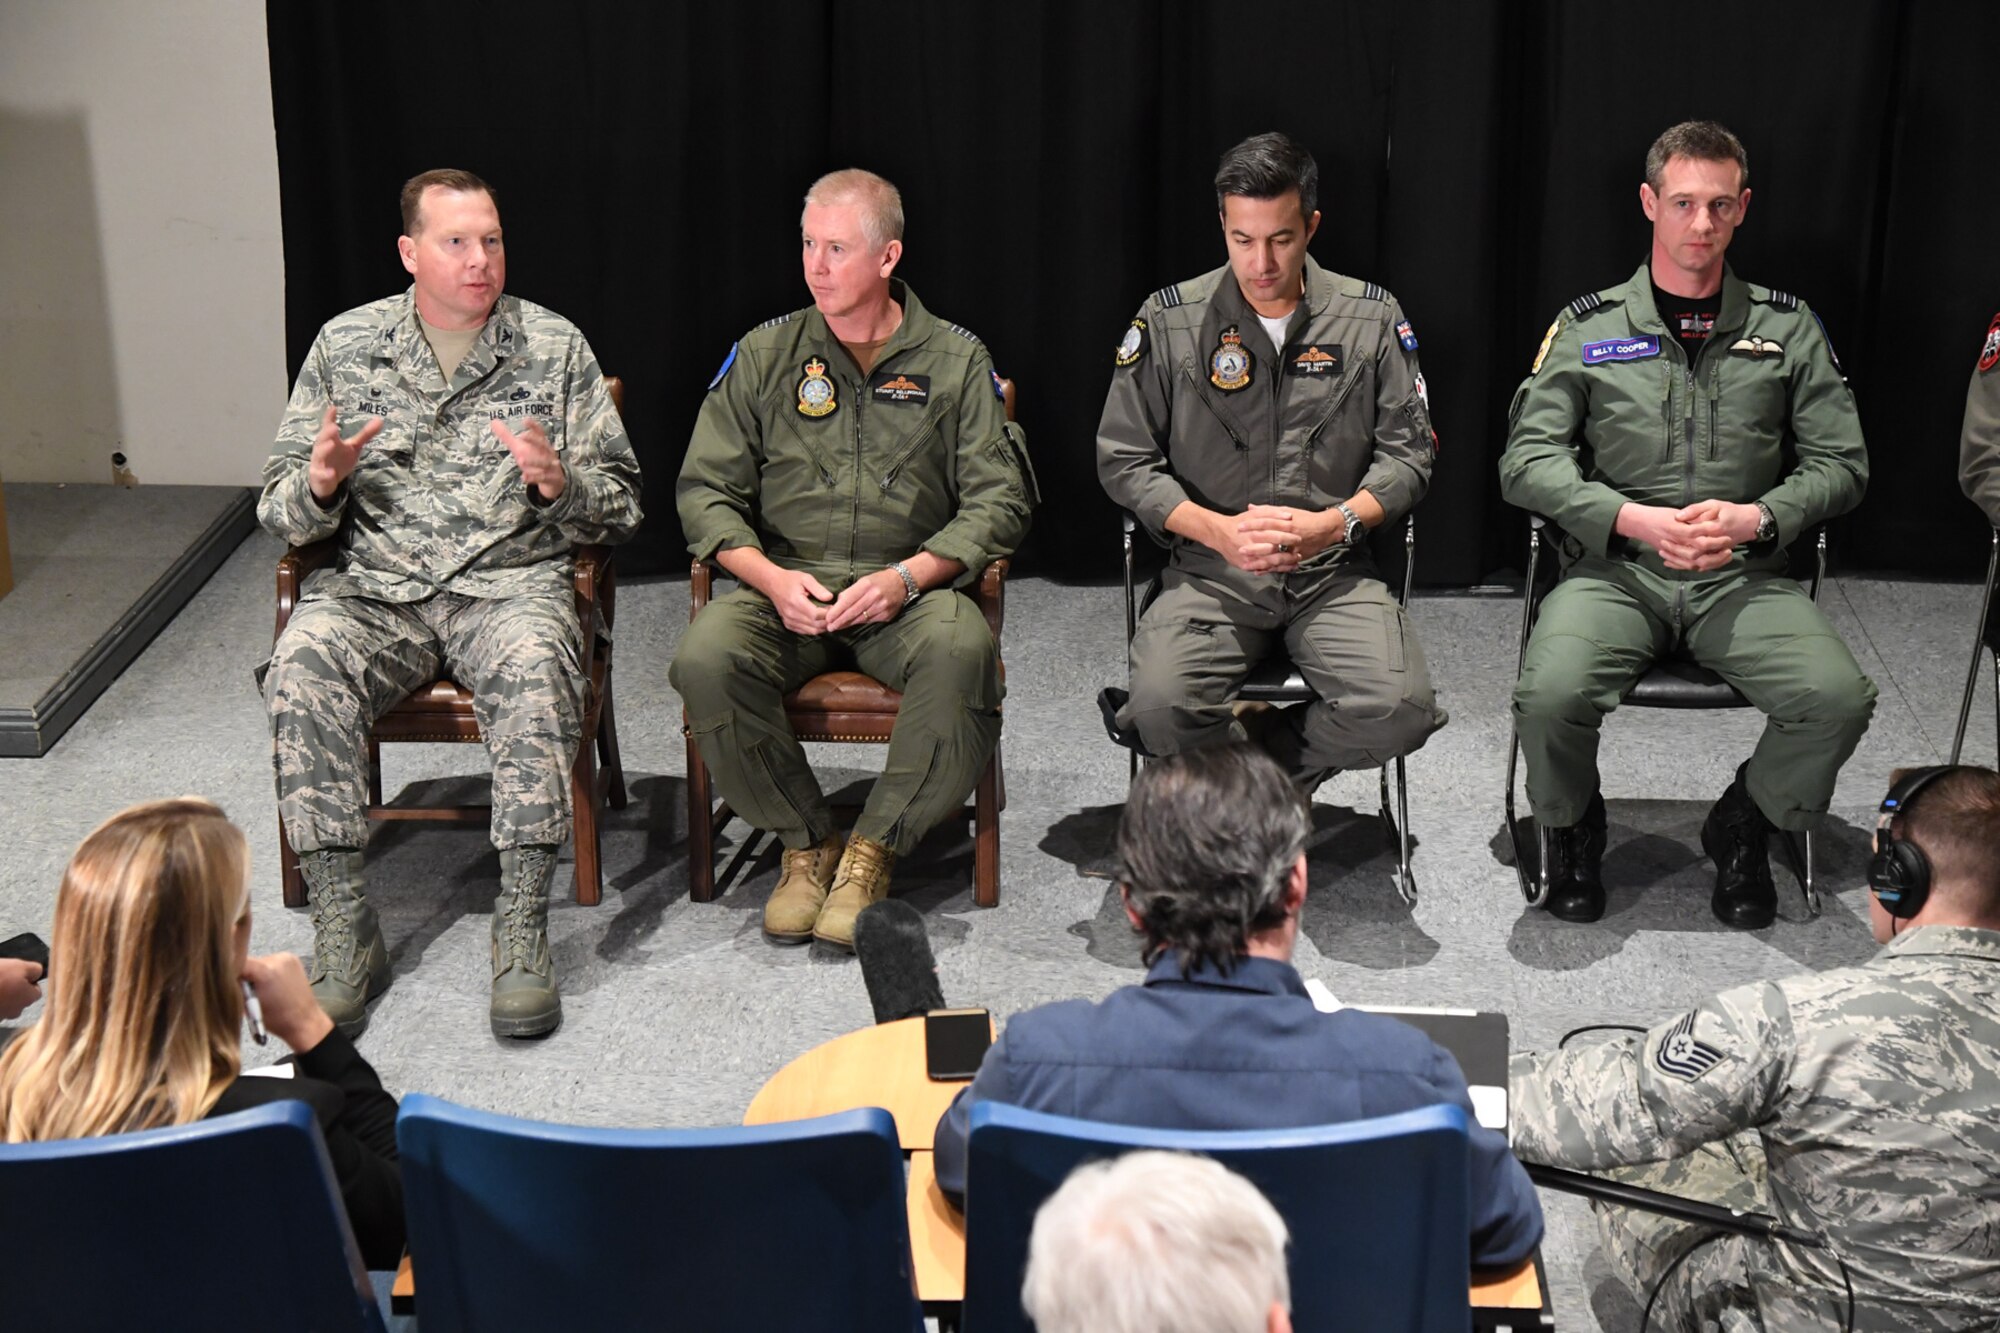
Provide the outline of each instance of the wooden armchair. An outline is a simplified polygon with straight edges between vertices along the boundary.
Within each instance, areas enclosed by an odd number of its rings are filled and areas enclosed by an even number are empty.
[[[600,814],[605,807],[623,808],[627,801],[612,704],[612,644],[609,633],[615,621],[616,579],[611,547],[587,544],[576,549],[572,584],[588,657],[583,734],[572,772],[573,831],[575,851],[575,900],[582,906],[601,902]],[[376,721],[369,736],[369,819],[483,824],[491,818],[489,805],[409,806],[384,804],[381,787],[381,744],[397,742],[481,742],[470,692],[446,677],[408,696]],[[332,562],[337,540],[330,538],[288,551],[277,564],[276,638],[286,628],[307,574]],[[308,898],[297,857],[279,821],[284,903],[291,907],[303,906]],[[620,378],[606,377],[614,404],[622,413],[624,385]]]
[[[901,693],[858,671],[835,671],[813,677],[783,700],[788,722],[799,741],[886,744],[890,739],[902,699]],[[716,803],[711,779],[683,713],[687,752],[690,898],[705,903],[715,897],[714,847],[716,837],[734,815],[727,802]],[[997,905],[999,894],[999,814],[1006,806],[1000,742],[996,744],[975,785],[972,802],[959,813],[974,829],[974,898],[981,908]],[[967,592],[980,608],[998,648],[1004,620],[1004,582],[1010,563],[1003,558],[988,565]],[[707,561],[692,561],[690,621],[711,600],[715,570]],[[1013,380],[1000,381],[1007,420],[1015,420],[1016,392]]]

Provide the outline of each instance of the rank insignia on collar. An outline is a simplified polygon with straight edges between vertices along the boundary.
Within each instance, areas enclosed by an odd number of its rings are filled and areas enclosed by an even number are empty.
[[[1235,392],[1247,387],[1251,383],[1253,363],[1251,353],[1243,345],[1238,327],[1232,324],[1222,331],[1219,344],[1211,357],[1210,381],[1218,388],[1226,392]]]
[[[827,374],[827,363],[815,356],[808,359],[803,367],[804,375],[797,390],[797,410],[803,415],[817,419],[830,414],[838,407],[835,384]]]
[[[1134,365],[1145,355],[1148,345],[1148,334],[1146,321],[1142,318],[1135,318],[1116,347],[1114,359],[1116,368],[1124,368]]]
[[[2000,313],[1996,315],[1986,334],[1977,368],[1980,373],[1992,372],[1996,366],[2000,366]]]
[[[1729,349],[1731,353],[1754,359],[1775,358],[1782,357],[1784,349],[1780,343],[1756,335],[1739,339],[1730,345]]]
[[[1562,321],[1560,315],[1548,328],[1531,365],[1530,373],[1531,377],[1538,373],[1554,340],[1559,333]]]

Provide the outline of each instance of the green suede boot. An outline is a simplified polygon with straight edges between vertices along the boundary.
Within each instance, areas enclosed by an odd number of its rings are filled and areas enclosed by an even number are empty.
[[[388,986],[390,962],[377,915],[363,895],[362,853],[356,849],[333,848],[307,852],[300,857],[300,869],[307,886],[314,930],[314,951],[308,974],[315,998],[339,1029],[351,1039],[359,1035],[367,1021],[366,1004]]]
[[[490,1021],[495,1036],[520,1038],[549,1035],[560,1025],[562,1014],[547,933],[548,892],[558,848],[548,845],[533,845],[501,850],[501,891],[495,902],[491,928],[492,982]]]

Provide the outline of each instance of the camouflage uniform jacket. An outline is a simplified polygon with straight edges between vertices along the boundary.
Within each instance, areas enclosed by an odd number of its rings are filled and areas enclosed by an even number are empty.
[[[1744,548],[1744,561],[1756,567],[1782,568],[1784,548],[1807,529],[1859,505],[1868,479],[1868,458],[1856,406],[1816,316],[1796,297],[1742,281],[1726,269],[1709,347],[1694,367],[1659,317],[1646,262],[1625,285],[1581,297],[1559,313],[1511,404],[1509,435],[1498,469],[1505,500],[1557,523],[1587,554],[1641,559],[1647,569],[1667,579],[1699,580],[1712,574],[1666,568],[1657,552],[1614,535],[1617,513],[1626,502],[1678,508],[1705,499],[1767,504],[1777,522],[1776,540]]]
[[[1859,1328],[1993,1329],[2000,1320],[2000,931],[1928,925],[1905,930],[1867,964],[1730,990],[1640,1037],[1514,1057],[1510,1117],[1513,1149],[1522,1160],[1588,1171],[1668,1159],[1746,1129],[1762,1137],[1772,1208],[1786,1224],[1827,1235],[1852,1274]],[[1828,1300],[1845,1303],[1840,1270],[1825,1251],[1776,1244],[1754,1246],[1752,1282],[1767,1329],[1824,1326]],[[1818,1314],[1788,1318],[1788,1295]]]
[[[1034,495],[1023,435],[1006,422],[991,358],[974,334],[930,315],[906,284],[891,282],[904,317],[865,378],[813,306],[772,320],[747,333],[733,348],[703,402],[677,484],[677,505],[691,552],[705,561],[722,548],[756,547],[781,568],[808,570],[833,591],[922,549],[965,566],[957,585],[974,582],[987,563],[1010,554],[1027,534]]]
[[[1996,314],[1985,335],[1968,391],[1961,442],[1960,478],[1965,494],[1982,508],[1992,526],[2000,527],[2000,314]]]
[[[1418,504],[1429,484],[1436,444],[1416,352],[1417,339],[1394,297],[1378,286],[1326,270],[1307,257],[1304,294],[1291,315],[1284,349],[1275,348],[1227,266],[1157,292],[1145,302],[1120,343],[1097,439],[1098,473],[1107,494],[1174,551],[1176,565],[1247,590],[1268,585],[1268,577],[1236,571],[1208,547],[1166,533],[1166,517],[1185,500],[1222,514],[1237,514],[1258,503],[1326,510],[1366,488],[1394,523]],[[1351,554],[1343,542],[1311,558],[1301,572],[1332,566]],[[1245,372],[1233,375],[1223,349],[1239,347],[1250,358]]]
[[[309,579],[303,599],[361,596],[392,602],[418,602],[441,590],[477,597],[498,597],[566,589],[574,545],[622,541],[641,521],[639,467],[594,357],[577,327],[546,308],[504,294],[448,385],[418,323],[412,290],[343,313],[323,326],[299,374],[265,472],[258,517],[266,529],[295,546],[338,535],[339,558]],[[338,407],[338,430],[350,436],[376,415],[384,424],[329,505],[321,505],[309,491],[308,474],[312,445],[329,401]],[[496,417],[517,429],[530,415],[539,421],[567,471],[564,492],[550,504],[531,497],[508,447],[489,430]]]

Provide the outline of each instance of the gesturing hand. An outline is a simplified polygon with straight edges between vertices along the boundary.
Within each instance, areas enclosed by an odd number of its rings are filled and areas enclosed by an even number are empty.
[[[826,631],[834,595],[808,572],[778,568],[768,578],[761,590],[776,608],[784,625],[792,632],[807,636],[816,636]]]
[[[855,625],[887,622],[896,618],[904,607],[906,588],[900,575],[892,569],[883,569],[856,581],[840,594],[827,616],[825,627],[828,631],[838,631]]]
[[[545,501],[553,502],[560,497],[566,486],[566,476],[560,456],[551,446],[540,422],[530,416],[518,432],[511,431],[502,419],[494,419],[491,423],[491,430],[510,450],[526,483],[536,489]]]
[[[312,494],[323,502],[331,499],[356,466],[363,447],[379,433],[383,425],[381,416],[372,417],[352,437],[340,437],[337,423],[338,409],[329,402],[313,443],[308,470],[308,483]]]

